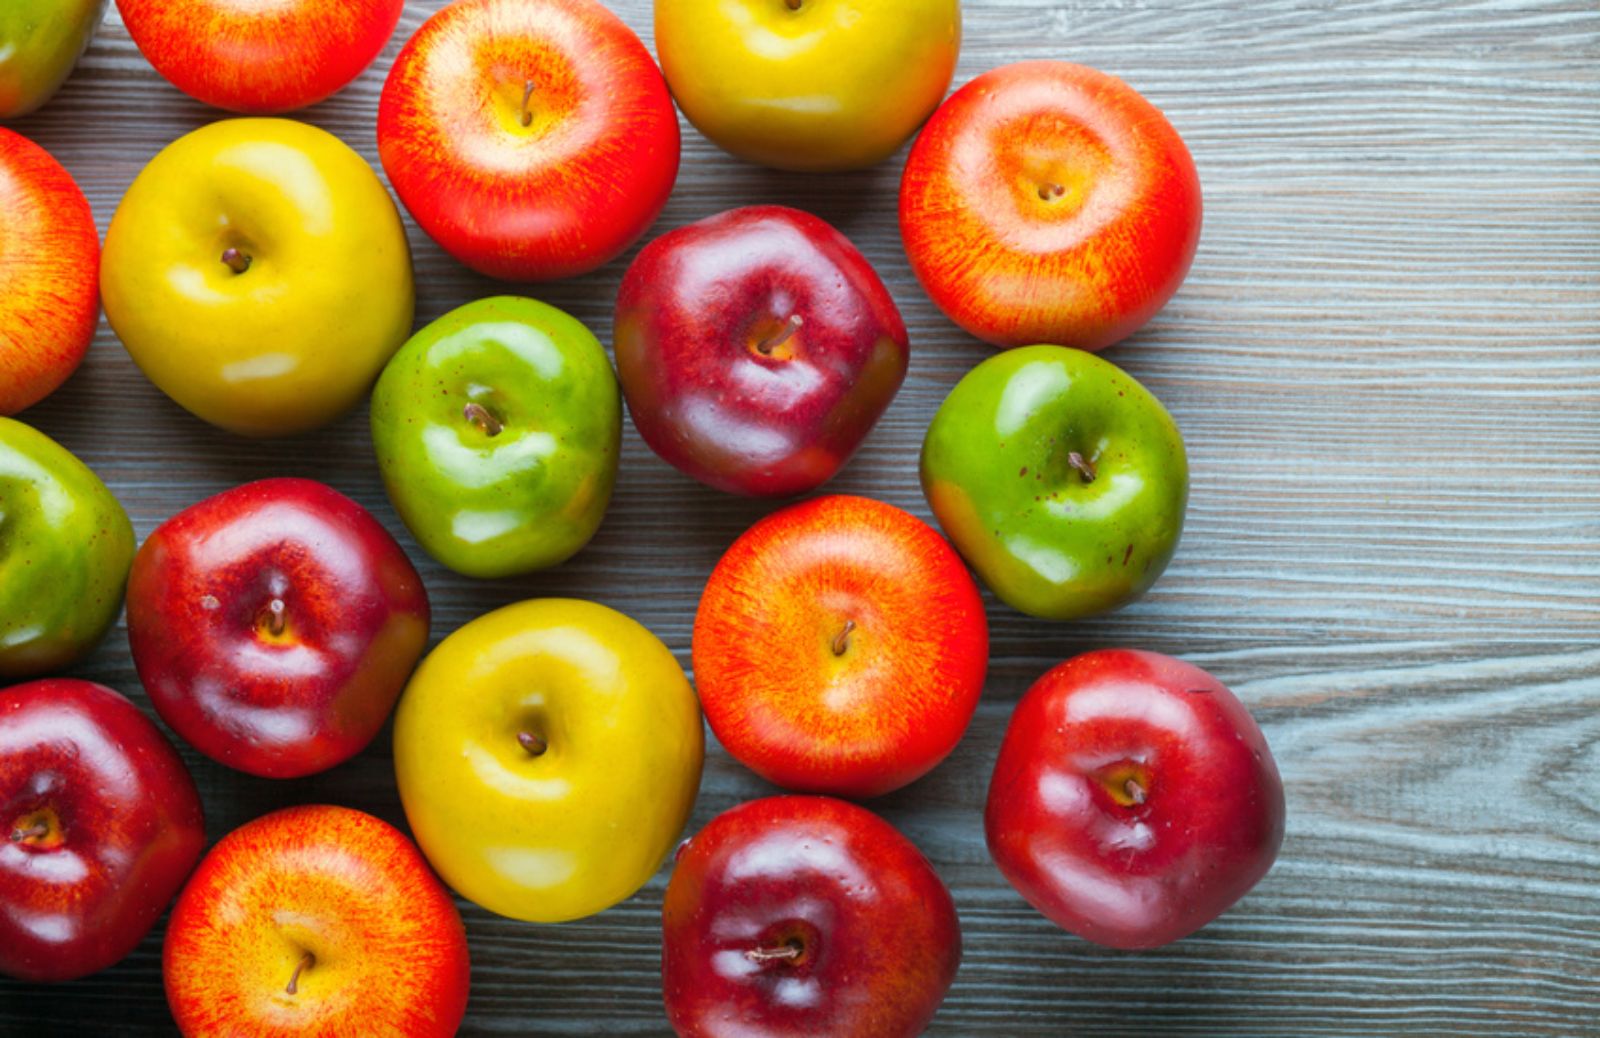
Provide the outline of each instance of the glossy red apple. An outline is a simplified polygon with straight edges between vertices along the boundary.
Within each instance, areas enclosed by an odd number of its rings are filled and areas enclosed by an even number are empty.
[[[203,753],[224,764],[262,777],[293,778],[327,769],[358,753],[378,733],[425,647],[430,609],[421,579],[393,537],[362,507],[322,483],[300,479],[271,479],[237,487],[188,508],[157,528],[135,556],[126,597],[129,638],[136,667],[158,713],[178,734]]]
[[[876,796],[901,787],[928,772],[949,754],[963,736],[981,695],[988,661],[988,628],[980,593],[956,551],[926,523],[891,505],[859,497],[833,495],[804,502],[765,517],[739,538],[716,565],[700,601],[693,634],[694,674],[704,711],[719,741],[733,756],[770,781],[790,789],[855,797]]]
[[[668,1018],[681,1038],[815,1038],[822,1035],[856,1038],[914,1038],[926,1030],[953,980],[962,957],[959,924],[949,891],[917,848],[889,824],[861,807],[830,798],[783,796],[749,802],[722,813],[680,848],[663,906],[663,986]]]
[[[679,166],[680,128],[666,83],[649,53],[631,29],[596,0],[456,0],[424,22],[396,59],[382,94],[378,117],[378,147],[383,165],[399,197],[423,229],[451,255],[481,273],[513,281],[539,281],[575,276],[595,269],[623,251],[655,221],[673,188]]]
[[[116,0],[129,35],[158,72],[179,89],[205,103],[240,113],[269,114],[291,111],[322,101],[353,81],[378,55],[394,32],[405,0],[182,0]]]
[[[624,277],[615,310],[615,354],[630,413],[642,438],[659,456],[691,476],[718,489],[749,495],[795,495],[821,486],[847,462],[893,399],[905,376],[910,349],[904,323],[885,286],[859,251],[837,230],[811,214],[775,205],[732,210],[662,235],[644,248]]]
[[[1058,925],[1091,941],[1123,949],[1151,948],[1178,940],[1205,925],[1233,905],[1269,871],[1284,836],[1285,798],[1276,765],[1261,731],[1240,701],[1214,677],[1192,665],[1160,654],[1120,649],[1086,653],[1054,668],[1029,689],[1015,710],[990,784],[985,818],[988,846],[999,869],[1027,900]]]
[[[167,928],[162,964],[168,1001],[178,1027],[187,1038],[298,1038],[302,1036],[385,1036],[392,1038],[450,1038],[460,1026],[468,997],[469,953],[463,924],[451,898],[412,843],[392,826],[363,812],[332,806],[304,806],[278,811],[236,829],[212,848],[178,899]]]
[[[0,415],[12,415],[34,404],[58,388],[80,365],[92,340],[98,319],[99,237],[88,202],[68,171],[41,147],[22,136],[0,126]]]
[[[1117,77],[1066,62],[1031,60],[982,73],[948,99],[924,127],[907,161],[899,199],[903,241],[914,272],[935,304],[968,332],[999,347],[1052,344],[1096,351],[1123,339],[1145,324],[1176,293],[1194,258],[1201,227],[1201,188],[1194,164],[1179,134],[1156,107]]]
[[[69,980],[88,975],[121,961],[152,928],[195,865],[204,846],[202,809],[194,783],[173,747],[147,717],[127,699],[106,687],[80,680],[47,679],[0,690],[0,974],[33,982]]]

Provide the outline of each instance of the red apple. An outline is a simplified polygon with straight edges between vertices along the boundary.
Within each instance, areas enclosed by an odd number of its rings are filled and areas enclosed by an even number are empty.
[[[737,540],[717,564],[700,601],[693,634],[694,673],[704,711],[718,739],[733,756],[767,779],[786,788],[856,797],[877,796],[912,782],[943,760],[961,739],[979,702],[987,666],[989,633],[980,594],[957,553],[927,524],[894,506],[859,497],[829,496],[789,507],[760,521]]]
[[[660,71],[641,41],[622,21],[595,0],[456,0],[426,21],[396,59],[382,94],[378,117],[378,145],[383,166],[400,198],[423,229],[448,252],[480,273],[509,280],[537,281],[570,277],[593,270],[619,254],[654,222],[672,190],[679,166],[680,138],[676,112]]]
[[[404,0],[182,0],[116,0],[129,35],[158,72],[179,89],[205,103],[237,112],[263,115],[291,111],[322,101],[350,83],[376,58],[392,35],[404,6]]]
[[[313,1035],[373,1035],[442,1038],[454,1035],[464,1016],[469,984],[469,953],[463,924],[452,900],[413,844],[389,824],[359,811],[333,806],[302,806],[274,812],[231,832],[211,850],[179,897],[167,929],[163,965],[167,997],[176,1023],[184,1035],[272,1038]]]
[[[91,974],[121,961],[152,928],[194,866],[204,846],[202,807],[193,781],[173,747],[150,720],[126,698],[103,686],[72,679],[49,679],[0,690],[0,974],[33,982],[70,980]]]
[[[949,891],[917,848],[889,824],[863,808],[831,798],[787,796],[748,802],[719,815],[680,848],[663,907],[663,990],[670,1023],[681,1038],[814,1038],[825,1034],[855,1038],[916,1038],[930,1023],[955,976],[962,955],[959,924]]]
[[[34,404],[58,388],[80,365],[93,337],[98,319],[99,237],[88,203],[70,174],[40,146],[0,126],[0,415],[12,415]]]
[[[1183,661],[1150,652],[1106,649],[1077,657],[1049,671],[1027,692],[1015,710],[990,784],[985,820],[989,849],[1000,870],[1025,898],[1056,924],[1089,940],[1123,949],[1151,948],[1186,937],[1228,909],[1269,871],[1284,836],[1285,803],[1280,777],[1265,739],[1246,708],[1215,677]]]
[[[719,489],[748,495],[794,495],[826,483],[848,460],[892,401],[906,374],[909,346],[905,325],[885,286],[863,256],[841,233],[811,214],[773,205],[732,210],[660,236],[643,249],[624,277],[615,310],[615,350],[619,374],[634,423],[646,443],[664,459],[692,477]]]
[[[977,77],[948,99],[928,122],[908,158],[901,187],[900,216],[904,244],[915,274],[938,307],[968,332],[997,346],[1053,344],[1097,351],[1130,335],[1161,309],[1183,281],[1196,251],[1201,225],[1201,190],[1194,164],[1178,133],[1157,108],[1119,79],[1086,67],[1055,61],[1031,61],[998,68]]]
[[[430,609],[421,579],[393,537],[365,509],[322,483],[300,479],[272,479],[240,486],[194,505],[160,525],[136,554],[127,590],[127,619],[133,659],[158,713],[176,732],[206,756],[259,777],[302,777],[339,764],[364,748],[380,730],[426,644]]]

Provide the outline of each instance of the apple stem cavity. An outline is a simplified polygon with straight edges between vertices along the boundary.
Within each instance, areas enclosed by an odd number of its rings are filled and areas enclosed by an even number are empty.
[[[534,82],[530,79],[525,81],[521,105],[520,123],[524,127],[531,127],[533,120],[533,114],[529,106],[531,97],[534,91]]]
[[[849,647],[849,637],[857,627],[853,620],[847,620],[841,630],[836,634],[831,643],[831,650],[836,657],[843,656]]]
[[[756,344],[756,350],[764,356],[772,354],[773,350],[787,342],[804,325],[804,319],[799,313],[790,316],[779,330]]]
[[[548,750],[548,744],[546,740],[528,731],[520,731],[517,736],[518,744],[532,757],[540,757]]]
[[[483,406],[475,402],[470,402],[463,408],[463,416],[469,422],[479,427],[487,437],[492,438],[500,434],[504,427],[502,422]]]
[[[1041,199],[1046,201],[1056,198],[1061,198],[1065,193],[1065,186],[1054,182],[1041,185],[1038,192]]]
[[[296,966],[285,989],[285,993],[292,996],[297,994],[299,981],[303,972],[312,968],[316,962],[316,956],[308,950],[303,955]]]
[[[1086,458],[1078,452],[1074,451],[1068,454],[1068,464],[1079,473],[1085,484],[1093,483],[1097,477],[1097,470],[1092,460]]]
[[[221,260],[236,275],[242,274],[249,270],[253,261],[252,257],[235,247],[229,247],[222,253]]]
[[[747,960],[763,965],[777,963],[795,963],[804,955],[804,948],[799,942],[791,939],[779,945],[746,950],[744,954]]]

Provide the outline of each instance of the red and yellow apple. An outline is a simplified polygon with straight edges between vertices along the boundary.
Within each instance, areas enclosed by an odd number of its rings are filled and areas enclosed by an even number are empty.
[[[440,1038],[454,1036],[464,1016],[469,986],[469,952],[463,924],[453,902],[412,843],[390,825],[365,813],[335,806],[301,806],[278,811],[235,829],[209,852],[178,899],[167,928],[163,959],[166,994],[175,1022],[185,1038],[300,1038],[305,1035]]]
[[[619,254],[653,223],[671,192],[678,171],[680,143],[677,116],[662,75],[637,35],[596,0],[456,0],[432,16],[405,45],[385,84],[378,113],[378,149],[390,182],[418,224],[452,256],[483,274],[513,281],[541,281],[585,274]]]
[[[173,142],[149,163],[127,191],[108,229],[101,269],[101,289],[107,318],[134,360],[157,387],[200,419],[250,437],[288,435],[326,424],[362,400],[388,360],[410,334],[415,307],[410,255],[399,213],[370,165],[336,137],[308,124],[282,119],[235,119],[209,124]]]
[[[271,479],[236,487],[181,511],[152,532],[135,558],[128,586],[128,633],[133,658],[156,711],[181,737],[210,758],[255,775],[273,778],[299,777],[327,769],[357,754],[378,734],[425,646],[429,624],[429,602],[420,577],[392,536],[361,506],[321,483],[300,479]]]
[[[404,0],[188,0],[116,0],[124,23],[135,44],[160,74],[179,89],[205,103],[240,113],[265,114],[288,112],[322,101],[352,81],[376,58],[392,34],[404,7]]]
[[[34,982],[70,980],[96,972],[122,960],[149,932],[189,874],[204,847],[202,808],[195,785],[172,745],[135,705],[109,688],[76,679],[48,679],[0,690],[0,974]]]
[[[1096,352],[1131,335],[1165,305],[1186,276],[1199,242],[1202,194],[1194,162],[1178,133],[1157,108],[1121,80],[1090,68],[1057,61],[1031,61],[998,68],[979,76],[951,96],[928,121],[912,150],[901,181],[900,219],[904,244],[914,272],[935,304],[970,334],[1003,348],[1048,342]]]
[[[87,201],[69,172],[40,146],[0,126],[0,415],[13,415],[49,395],[75,371],[86,354],[98,320],[99,236]]]
[[[700,601],[693,634],[694,671],[705,715],[718,739],[733,756],[770,781],[790,789],[857,797],[877,796],[905,785],[929,771],[950,753],[964,733],[981,696],[988,659],[988,627],[977,588],[957,553],[927,524],[894,506],[859,497],[829,496],[798,504],[766,517],[738,539],[716,565]]]
[[[985,821],[988,848],[1003,874],[1031,904],[1058,925],[1088,940],[1126,950],[1156,947],[1185,937],[1231,907],[1269,871],[1284,836],[1285,802],[1281,780],[1264,736],[1244,705],[1216,678],[1191,664],[1155,653],[1130,650],[1102,650],[1079,656],[1050,670],[1031,687],[1014,710],[989,787]]]

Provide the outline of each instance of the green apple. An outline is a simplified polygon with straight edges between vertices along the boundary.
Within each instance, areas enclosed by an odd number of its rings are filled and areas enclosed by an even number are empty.
[[[28,114],[46,103],[71,73],[102,18],[107,0],[3,0],[0,4],[0,120]]]
[[[22,678],[57,670],[75,662],[95,646],[118,615],[134,551],[134,533],[126,513],[98,477],[64,447],[26,424],[0,417],[0,678]]]
[[[602,345],[588,329],[564,311],[531,299],[498,296],[461,306],[415,334],[388,363],[372,395],[371,427],[379,465],[391,501],[418,542],[438,561],[467,576],[490,578],[522,574],[564,562],[589,542],[604,516],[615,481],[620,443],[621,404],[617,379]]]
[[[944,401],[928,430],[920,461],[924,493],[946,534],[994,593],[1021,612],[1052,619],[1075,619],[1120,608],[1148,590],[1171,560],[1180,536],[1189,490],[1185,447],[1176,424],[1158,400],[1128,374],[1089,353],[1058,346],[1040,345],[1011,350],[991,357],[966,375]]]

